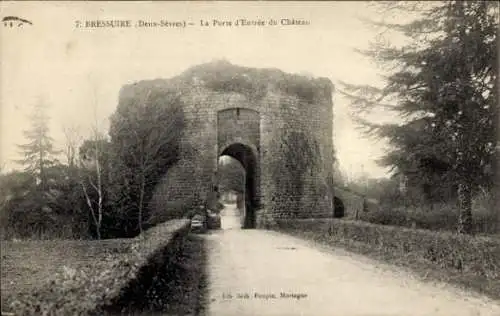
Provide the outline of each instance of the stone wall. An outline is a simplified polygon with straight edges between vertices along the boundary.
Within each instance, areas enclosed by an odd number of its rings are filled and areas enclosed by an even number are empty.
[[[182,140],[184,158],[192,163],[179,165],[177,173],[182,174],[184,168],[196,168],[192,177],[193,170],[185,171],[191,177],[177,177],[179,182],[168,185],[168,181],[162,181],[163,191],[175,190],[177,195],[191,196],[195,190],[202,200],[209,196],[217,168],[218,158],[224,149],[235,143],[241,144],[250,149],[257,159],[255,196],[251,197],[257,210],[257,223],[262,226],[267,221],[289,214],[290,205],[283,187],[276,186],[277,180],[271,176],[276,173],[269,169],[287,159],[281,145],[286,131],[295,131],[300,133],[313,150],[307,170],[303,176],[302,192],[296,213],[301,217],[325,217],[331,214],[331,198],[326,185],[328,176],[332,174],[333,160],[332,127],[333,123],[332,84],[328,79],[314,79],[284,73],[275,69],[257,69],[240,67],[223,61],[194,66],[175,78],[144,81],[123,87],[120,98],[149,90],[162,89],[175,89],[182,100],[187,121]],[[297,148],[295,152],[289,153],[288,160],[293,161],[302,148]],[[271,199],[280,195],[280,202]]]

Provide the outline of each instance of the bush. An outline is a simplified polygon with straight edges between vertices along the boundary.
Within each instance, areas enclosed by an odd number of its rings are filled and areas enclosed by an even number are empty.
[[[360,214],[361,220],[375,224],[407,227],[423,229],[453,231],[457,230],[458,216],[458,210],[455,204],[451,203],[438,203],[430,205],[426,205],[409,207],[401,207],[389,209],[380,209],[365,213]],[[473,202],[473,233],[480,234],[494,234],[499,232],[495,221],[497,221],[493,206],[493,197],[489,194],[477,195]]]
[[[0,192],[5,193],[0,196],[0,236],[1,240],[20,239],[90,239],[88,219],[89,215],[86,209],[85,201],[82,196],[82,191],[80,185],[72,179],[66,176],[71,170],[63,165],[51,168],[52,176],[49,189],[45,191],[40,190],[31,174],[25,172],[15,171],[5,175],[0,175]]]
[[[193,215],[192,209],[196,209],[197,204],[195,200],[191,199],[185,199],[183,200],[176,200],[165,202],[162,209],[156,207],[154,212],[152,212],[148,222],[149,225],[154,225],[175,219],[187,218],[191,218]]]
[[[386,210],[382,209],[380,210],[376,210],[372,212],[360,213],[359,215],[361,220],[376,224],[382,225],[403,226],[408,226],[410,225],[407,213],[398,209],[390,209]]]

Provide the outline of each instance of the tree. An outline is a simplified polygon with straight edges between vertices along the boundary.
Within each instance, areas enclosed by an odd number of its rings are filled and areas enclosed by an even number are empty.
[[[121,197],[123,207],[128,208],[133,207],[133,211],[137,216],[137,229],[142,232],[147,206],[151,199],[155,187],[168,169],[179,159],[180,139],[184,124],[184,115],[179,97],[175,92],[163,91],[148,91],[136,98],[123,100],[112,117],[110,133],[116,160],[116,173],[122,175],[122,182],[118,187],[127,194]]]
[[[92,90],[93,101],[91,104],[93,111],[93,121],[90,130],[91,137],[82,142],[78,152],[78,176],[81,188],[94,225],[96,234],[98,239],[102,238],[105,219],[110,219],[111,214],[104,214],[111,209],[110,193],[111,191],[112,174],[110,166],[113,158],[111,152],[112,147],[105,133],[99,120],[101,116],[98,112],[99,106],[99,102],[96,86]],[[77,127],[70,128],[66,127],[67,146],[68,160],[74,159],[74,146],[78,144],[80,139]]]
[[[81,139],[79,127],[75,126],[71,126],[67,125],[63,127],[63,132],[65,136],[65,151],[64,151],[66,158],[66,162],[69,167],[74,167],[77,165],[78,153],[78,147],[80,143]]]
[[[89,140],[84,141],[79,151],[80,177],[80,182],[85,198],[86,202],[91,214],[96,230],[97,238],[101,240],[101,230],[103,218],[103,206],[105,193],[104,180],[103,178],[107,170],[105,167],[107,167],[106,151],[109,147],[108,143],[104,136],[94,126],[93,133],[93,138]],[[88,186],[94,191],[90,194]],[[96,199],[93,197],[97,195]]]
[[[231,158],[227,162],[219,163],[217,174],[218,178],[218,186],[219,192],[227,192],[234,191],[239,193],[243,193],[245,189],[245,170],[239,161],[235,159]]]
[[[33,176],[25,172],[16,171],[12,171],[8,173],[0,175],[0,190],[2,193],[0,197],[0,224],[4,234],[10,227],[14,207],[19,205],[25,197],[29,195],[35,185],[33,180]]]
[[[366,85],[355,85],[344,83],[344,94],[351,99],[351,107],[357,111],[355,118],[369,135],[388,139],[393,149],[380,161],[383,165],[392,167],[395,171],[414,178],[422,184],[446,183],[455,188],[460,212],[458,231],[463,234],[471,231],[471,201],[473,192],[481,186],[491,187],[494,182],[496,128],[497,116],[497,52],[498,6],[495,2],[443,1],[421,6],[414,5],[411,9],[419,9],[420,17],[406,24],[372,22],[387,29],[402,33],[410,39],[411,43],[398,47],[382,42],[374,43],[371,49],[360,51],[388,69],[390,74],[385,77],[385,84],[382,88]],[[373,109],[388,109],[398,114],[402,122],[390,124],[376,124],[362,116]],[[390,10],[405,10],[404,6],[391,5]]]
[[[2,198],[0,210],[1,216],[0,224],[8,233],[9,237],[41,237],[36,235],[42,232],[44,236],[69,238],[79,236],[86,236],[87,227],[82,226],[85,222],[80,211],[81,194],[81,188],[68,177],[66,172],[67,166],[61,165],[55,165],[44,170],[51,180],[50,190],[41,193],[34,180],[34,176],[26,172],[14,171],[2,176],[2,180],[0,184],[0,191],[6,193]]]
[[[47,109],[47,104],[40,100],[34,105],[33,112],[29,117],[31,121],[31,129],[22,132],[29,142],[26,144],[18,145],[24,158],[21,160],[16,161],[25,167],[25,171],[35,176],[42,191],[46,191],[48,187],[48,179],[46,170],[50,167],[56,165],[58,162],[55,157],[59,152],[54,149],[53,140],[49,135],[49,126],[48,128],[49,118],[46,113]]]

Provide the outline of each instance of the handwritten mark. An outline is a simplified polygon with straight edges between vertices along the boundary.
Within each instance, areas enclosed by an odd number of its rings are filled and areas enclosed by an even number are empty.
[[[14,26],[21,27],[25,24],[33,25],[33,23],[31,21],[21,18],[14,16],[7,16],[2,19],[4,26],[8,27],[13,28]]]

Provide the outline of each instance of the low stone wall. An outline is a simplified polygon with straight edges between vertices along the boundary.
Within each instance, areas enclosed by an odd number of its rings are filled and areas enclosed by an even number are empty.
[[[107,314],[123,301],[124,296],[133,295],[131,289],[139,289],[147,285],[137,283],[147,282],[153,278],[155,269],[160,265],[169,264],[181,248],[183,242],[189,231],[189,220],[173,220],[154,227],[135,238],[125,252],[118,254],[110,254],[91,265],[77,269],[67,268],[65,272],[54,276],[41,290],[16,298],[7,306],[2,306],[2,312],[8,311],[16,315],[100,315]]]

